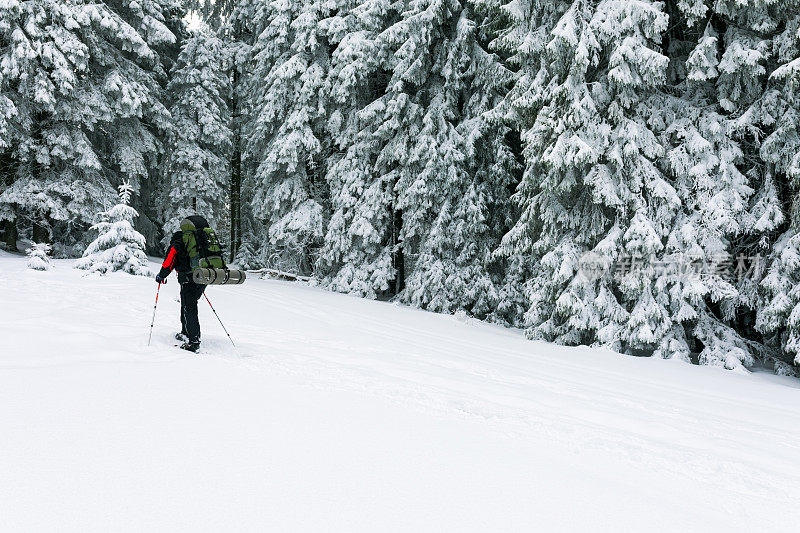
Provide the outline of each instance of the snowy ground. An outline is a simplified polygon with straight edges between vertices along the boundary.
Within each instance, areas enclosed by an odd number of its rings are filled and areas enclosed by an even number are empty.
[[[204,352],[199,356],[173,348],[179,308],[175,278],[162,288],[152,347],[146,345],[156,284],[150,279],[120,275],[86,277],[63,260],[50,272],[27,271],[23,258],[0,254],[0,531],[552,531],[797,531],[800,523],[800,381],[763,374],[743,375],[660,360],[631,358],[596,350],[563,348],[524,340],[519,332],[330,293],[290,282],[250,280],[242,287],[211,287],[208,293],[239,347],[234,351],[204,300],[200,302]]]

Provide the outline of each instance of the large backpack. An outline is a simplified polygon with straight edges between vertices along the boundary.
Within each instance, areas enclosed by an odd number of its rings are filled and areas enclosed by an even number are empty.
[[[214,231],[203,216],[193,215],[184,219],[180,225],[183,234],[182,239],[185,249],[189,257],[190,266],[193,272],[199,268],[216,268],[225,269],[226,265],[222,257],[222,252],[220,244]]]

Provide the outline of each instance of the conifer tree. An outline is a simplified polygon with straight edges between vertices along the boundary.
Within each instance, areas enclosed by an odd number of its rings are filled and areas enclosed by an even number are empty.
[[[729,115],[722,106],[716,104],[715,84],[719,77],[718,36],[712,24],[695,10],[696,6],[680,5],[688,25],[678,27],[669,35],[672,63],[668,72],[668,80],[673,89],[660,95],[650,121],[659,129],[666,154],[660,166],[669,180],[675,195],[671,196],[672,216],[659,218],[668,222],[661,261],[670,267],[656,276],[657,295],[670,319],[671,325],[660,340],[656,355],[690,360],[690,352],[697,352],[700,363],[737,368],[753,364],[753,345],[736,332],[733,322],[740,307],[747,305],[744,295],[733,279],[731,266],[737,254],[735,242],[750,234],[753,212],[749,209],[753,191],[748,177],[740,170],[744,161],[742,147],[736,138]],[[689,264],[694,265],[688,273],[678,271]]]
[[[364,0],[344,14],[338,22],[339,31],[330,35],[337,47],[332,54],[330,75],[331,110],[328,121],[328,131],[338,150],[329,160],[326,178],[330,191],[332,211],[318,265],[323,284],[333,290],[374,298],[379,295],[399,292],[401,275],[399,245],[400,214],[396,206],[396,159],[402,152],[407,140],[414,132],[405,128],[405,122],[416,110],[406,95],[395,90],[403,84],[400,80],[392,80],[388,65],[394,51],[384,33],[399,16],[399,5],[385,0]]]
[[[31,247],[27,251],[28,260],[26,266],[30,269],[42,271],[48,271],[53,267],[49,257],[52,247],[47,243],[32,243]]]
[[[543,93],[537,85],[542,82],[536,76],[547,72],[540,68],[546,59],[549,32],[569,6],[570,2],[545,2],[537,0],[523,0],[511,2],[504,0],[477,0],[478,9],[487,14],[487,22],[493,21],[490,27],[495,37],[489,48],[501,55],[514,76],[514,83],[496,109],[496,114],[518,134],[530,128],[542,104]],[[499,289],[497,306],[491,318],[502,323],[522,327],[527,324],[526,313],[531,307],[530,297],[533,293],[530,286],[535,269],[533,256],[530,252],[540,226],[531,209],[525,209],[526,199],[533,195],[538,173],[537,166],[525,164],[523,176],[516,189],[515,199],[518,209],[508,224],[513,226],[514,234],[505,237],[495,252],[495,256],[506,259],[505,278]],[[530,157],[526,154],[523,159],[527,161]],[[526,250],[522,254],[515,250]]]
[[[148,43],[160,43],[176,39],[159,21],[156,2],[105,2],[35,0],[24,2],[12,0],[1,5],[0,28],[3,42],[10,44],[2,48],[2,92],[14,108],[10,122],[12,155],[15,161],[15,180],[0,196],[4,218],[23,216],[33,220],[34,230],[60,242],[75,242],[98,209],[113,197],[112,183],[128,178],[136,187],[154,165],[159,142],[152,130],[167,127],[167,111],[160,102],[159,56]],[[129,20],[138,20],[138,26],[132,26]]]
[[[739,253],[760,253],[783,220],[774,174],[754,157],[750,125],[759,115],[765,44],[757,39],[756,19],[765,24],[765,9],[741,10],[732,3],[718,2],[710,12],[703,3],[669,3],[664,6],[678,22],[667,31],[660,4],[599,2],[596,6],[575,1],[564,13],[559,6],[514,3],[505,8],[515,22],[497,43],[524,43],[511,61],[520,61],[520,78],[505,103],[507,116],[523,126],[527,171],[518,193],[523,217],[505,239],[501,250],[519,264],[521,252],[531,252],[545,268],[529,276],[527,294],[532,304],[527,317],[531,335],[567,343],[603,343],[621,351],[687,359],[694,350],[701,363],[737,368],[750,365],[763,348],[744,334],[752,335],[736,318],[754,309],[758,296],[752,279],[731,280],[730,265]],[[580,276],[580,258],[588,256],[609,267],[599,276]],[[676,272],[674,267],[691,260],[705,268],[699,273]],[[657,54],[662,40],[671,63]],[[625,262],[638,262],[639,267],[625,269]],[[526,17],[523,9],[539,17]],[[541,37],[553,34],[549,43]]]
[[[507,197],[514,162],[502,139],[506,129],[490,126],[484,114],[494,106],[509,75],[479,46],[472,4],[459,2],[419,1],[410,3],[404,11],[387,2],[367,1],[347,10],[346,15],[327,22],[331,38],[337,45],[331,63],[331,136],[340,142],[344,152],[333,157],[328,173],[333,211],[320,264],[328,287],[371,297],[401,292],[401,299],[423,307],[451,312],[461,308],[485,317],[495,305],[497,273],[489,275],[488,257],[509,217]]]
[[[610,270],[596,279],[577,275],[581,257],[590,252],[611,264],[625,253],[651,256],[661,247],[654,234],[654,216],[668,187],[654,163],[663,152],[646,120],[649,95],[663,82],[667,59],[656,50],[668,20],[655,3],[645,2],[628,3],[608,1],[595,4],[575,1],[549,30],[553,38],[545,44],[540,38],[532,42],[538,48],[529,61],[531,71],[524,71],[510,102],[512,112],[535,106],[535,121],[523,132],[527,169],[518,194],[523,216],[503,241],[505,254],[533,254],[541,263],[530,284],[529,335],[568,344],[601,342],[618,348],[637,349],[651,347],[655,336],[650,330],[669,327],[659,303],[646,296],[654,291],[645,278],[630,278],[619,296]],[[625,308],[626,300],[651,304],[647,309],[637,308],[633,315]],[[548,26],[554,14],[544,7],[534,9]],[[644,227],[631,227],[634,214]],[[651,229],[650,235],[638,234],[638,229]]]
[[[329,3],[310,0],[304,2],[278,2],[264,7],[271,11],[264,19],[265,27],[260,31],[252,49],[253,71],[247,81],[248,93],[252,99],[253,115],[245,128],[246,156],[252,163],[254,174],[248,182],[254,191],[251,202],[252,214],[266,229],[263,256],[271,266],[309,274],[313,263],[312,253],[319,246],[323,233],[324,170],[323,163],[323,148],[327,92],[328,45],[321,21],[328,17]]]
[[[165,92],[169,77],[169,73],[176,61],[186,34],[183,21],[186,11],[181,0],[105,0],[109,6],[140,35],[152,52],[152,56],[146,61],[138,62],[138,68],[122,75],[135,82],[138,105],[130,108],[126,105],[118,106],[120,119],[114,126],[114,142],[105,145],[105,158],[109,163],[106,173],[114,176],[110,181],[114,185],[128,180],[134,187],[134,206],[140,212],[136,223],[146,234],[148,243],[155,245],[161,224],[158,219],[161,212],[158,203],[158,190],[162,177],[162,155],[171,138],[175,122],[168,112],[168,98]],[[117,49],[106,51],[117,56],[120,64],[126,65],[123,47],[121,56]]]
[[[761,257],[773,250],[779,255],[774,264],[777,270],[783,270],[790,260],[791,237],[775,239],[786,225],[785,198],[780,197],[786,189],[786,147],[791,151],[792,134],[787,135],[781,115],[791,114],[793,96],[781,82],[780,65],[789,63],[798,49],[790,44],[796,37],[786,40],[786,29],[797,16],[797,2],[778,4],[758,0],[744,5],[733,1],[716,2],[708,11],[703,35],[689,58],[690,78],[714,83],[708,89],[718,106],[711,117],[698,124],[705,139],[728,138],[722,145],[714,140],[705,160],[720,161],[718,173],[707,178],[705,190],[716,191],[713,196],[698,195],[697,210],[713,223],[705,225],[727,240],[731,255],[746,257],[758,268]],[[781,356],[762,344],[754,334],[751,321],[737,323],[738,331],[701,340],[705,347],[700,355],[701,362],[732,366],[731,355],[737,355],[745,366],[752,362],[754,356],[771,360],[781,367]],[[773,333],[764,325],[773,320],[761,311],[764,307],[758,288],[759,283],[769,291],[776,279],[774,274],[762,280],[760,269],[754,268],[735,282],[735,294],[723,287],[726,297],[714,299],[719,315],[732,320],[735,314],[747,317],[757,312],[756,326],[769,334]],[[739,349],[728,345],[731,338],[736,339]],[[712,49],[718,42],[722,45],[716,55]],[[708,116],[710,112],[703,110],[698,116]],[[745,344],[742,337],[750,337]]]
[[[761,289],[756,326],[765,336],[776,370],[781,373],[791,373],[790,363],[800,366],[800,293],[797,286],[800,281],[800,205],[798,193],[800,189],[800,135],[797,124],[800,119],[800,15],[800,3],[791,0],[765,11],[774,17],[770,24],[761,24],[773,32],[770,47],[763,47],[772,53],[772,60],[765,63],[776,68],[771,72],[766,72],[768,83],[763,94],[747,117],[758,119],[760,129],[768,133],[759,147],[760,159],[763,163],[763,171],[772,193],[788,211],[785,223],[778,227],[784,232],[768,244],[772,246],[767,252],[768,266],[760,285]],[[779,217],[783,210],[769,217],[769,211],[764,216],[768,221]]]
[[[121,271],[134,275],[148,276],[152,277],[153,273],[147,265],[147,258],[144,252],[145,240],[143,236],[133,228],[133,221],[138,215],[137,211],[129,205],[133,188],[127,181],[119,187],[119,203],[106,212],[99,213],[99,222],[92,226],[92,230],[96,231],[100,234],[87,248],[82,257],[76,261],[75,268],[83,269],[102,274],[117,271]]]
[[[259,245],[263,232],[253,230],[260,226],[251,215],[252,185],[244,182],[252,172],[244,161],[245,143],[243,129],[249,117],[253,116],[253,96],[249,94],[248,79],[252,70],[253,43],[260,29],[266,24],[265,19],[270,12],[266,3],[255,3],[249,0],[225,0],[213,2],[213,6],[208,6],[208,21],[214,27],[218,27],[218,33],[226,44],[231,59],[228,72],[231,83],[231,90],[228,96],[228,106],[231,116],[232,141],[230,162],[229,201],[230,258],[238,264],[256,267],[259,263]]]
[[[104,6],[87,6],[77,1],[61,2],[39,0],[31,2],[10,1],[0,7],[1,40],[9,45],[0,48],[0,81],[5,101],[8,137],[3,140],[10,146],[15,163],[13,183],[0,195],[4,216],[24,216],[33,221],[36,241],[51,240],[51,223],[73,219],[88,221],[95,211],[96,201],[110,198],[112,191],[100,174],[101,161],[88,135],[104,117],[110,114],[108,103],[90,72],[91,49],[87,37],[96,33],[94,24],[107,19],[108,32],[121,31],[133,50],[142,42],[132,34],[124,32],[118,18]]]
[[[227,48],[221,39],[205,30],[185,41],[167,89],[174,100],[170,108],[173,124],[171,141],[164,163],[164,182],[167,188],[165,203],[163,207],[164,230],[167,239],[178,227],[180,220],[191,214],[201,213],[214,228],[221,228],[227,217],[228,189],[232,136],[227,100],[231,90],[228,72]]]
[[[443,20],[437,47],[432,50],[434,57],[429,78],[423,86],[428,95],[423,129],[416,138],[409,164],[410,174],[426,182],[426,190],[412,186],[409,197],[400,196],[400,205],[408,222],[403,229],[412,227],[412,214],[425,222],[418,230],[420,252],[408,278],[403,298],[416,305],[440,312],[464,310],[483,319],[496,309],[499,295],[497,288],[501,272],[491,264],[491,253],[498,246],[503,229],[510,227],[509,185],[514,178],[516,164],[504,138],[507,130],[490,120],[489,113],[503,95],[503,83],[511,78],[495,56],[488,54],[478,41],[478,31],[472,8],[468,3],[454,6],[451,18]],[[419,204],[432,206],[431,212],[420,211]],[[412,241],[414,236],[404,234],[404,242]],[[399,181],[398,187],[403,189],[405,182]]]

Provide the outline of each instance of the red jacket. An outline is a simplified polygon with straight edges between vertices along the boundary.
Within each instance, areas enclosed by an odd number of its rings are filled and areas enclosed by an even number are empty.
[[[166,279],[173,269],[177,271],[179,283],[184,283],[191,280],[191,269],[188,255],[185,251],[182,239],[182,232],[176,232],[172,238],[166,256],[159,274],[162,279]]]

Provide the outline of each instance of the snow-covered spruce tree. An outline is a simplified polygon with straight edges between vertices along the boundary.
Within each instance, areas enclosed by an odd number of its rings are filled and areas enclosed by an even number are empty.
[[[87,36],[96,34],[92,22],[107,16],[110,26],[119,21],[103,6],[86,6],[82,3],[41,0],[18,2],[13,0],[0,6],[0,41],[7,45],[0,47],[0,92],[3,96],[6,120],[4,143],[12,154],[13,182],[0,194],[0,215],[7,219],[23,217],[33,220],[34,241],[52,240],[51,225],[66,221],[89,222],[102,201],[110,198],[114,191],[100,174],[100,159],[88,136],[98,121],[109,115],[107,101],[98,93],[97,80],[91,75],[91,52]]]
[[[102,274],[117,271],[122,271],[133,275],[154,276],[152,272],[147,265],[147,258],[144,252],[145,238],[133,228],[133,219],[138,216],[137,211],[129,205],[133,189],[130,184],[125,183],[119,187],[119,203],[106,212],[99,213],[100,221],[91,227],[94,231],[98,231],[99,235],[87,248],[82,257],[76,261],[75,268],[83,269]]]
[[[11,135],[9,144],[14,162],[15,181],[0,195],[1,214],[5,218],[23,216],[33,220],[34,233],[68,244],[80,239],[84,229],[101,206],[110,202],[114,193],[110,183],[128,177],[135,185],[153,166],[158,141],[144,123],[164,125],[168,115],[158,99],[158,56],[138,31],[119,13],[137,9],[148,2],[100,3],[77,0],[34,0],[23,2],[11,0],[0,6],[0,39],[9,45],[0,48],[2,94],[13,104],[14,112],[9,120]],[[149,11],[142,18],[147,39],[158,41],[170,38],[168,32],[155,32],[156,18]]]
[[[46,243],[32,243],[31,247],[27,251],[28,260],[27,261],[27,268],[40,271],[48,271],[53,267],[48,254],[52,251],[52,247]]]
[[[517,195],[523,210],[521,220],[504,241],[502,252],[518,259],[528,252],[545,267],[528,278],[528,294],[533,304],[527,316],[529,334],[571,344],[602,343],[622,351],[688,359],[696,351],[701,363],[737,368],[750,365],[763,348],[746,337],[752,333],[740,317],[751,314],[756,301],[754,280],[731,281],[727,276],[739,253],[757,253],[769,245],[771,233],[782,223],[776,179],[755,157],[752,121],[756,120],[762,56],[745,48],[723,3],[717,3],[713,14],[701,3],[573,3],[552,25],[547,16],[560,9],[528,6],[542,17],[537,23],[526,18],[503,36],[526,44],[515,58],[522,59],[519,81],[507,100],[508,116],[522,125],[527,171]],[[600,263],[620,268],[632,259],[641,265],[621,275],[580,276],[579,259],[587,253]],[[698,275],[675,270],[689,260],[710,267]],[[665,28],[663,7],[679,22]],[[662,42],[671,65],[657,52]],[[521,3],[507,9],[518,16]],[[661,269],[642,268],[654,261]],[[554,35],[544,46],[541,37]]]
[[[329,59],[328,42],[321,21],[328,17],[335,3],[307,0],[303,2],[274,2],[263,7],[270,12],[263,19],[266,24],[259,32],[252,49],[253,63],[247,86],[253,109],[251,120],[245,125],[246,158],[255,170],[250,180],[254,193],[251,200],[252,213],[266,230],[262,251],[262,259],[268,266],[307,274],[311,272],[314,251],[320,246],[323,235],[323,204],[326,194],[324,179],[324,145],[328,136],[324,132],[327,95],[326,81]]]
[[[263,17],[268,14],[264,3],[256,3],[251,0],[196,0],[206,15],[206,21],[213,27],[226,46],[226,55],[230,58],[228,74],[231,88],[226,101],[231,118],[230,127],[231,131],[230,174],[228,189],[229,204],[228,208],[229,220],[225,226],[229,228],[230,260],[240,265],[256,266],[258,259],[258,239],[249,228],[254,222],[250,212],[252,188],[243,183],[246,176],[251,174],[243,160],[244,146],[243,127],[253,113],[252,97],[248,94],[247,79],[251,71],[253,43],[256,36],[256,29],[264,27]],[[249,243],[244,257],[240,253],[245,236]]]
[[[173,101],[170,108],[173,122],[172,137],[164,162],[164,183],[167,190],[163,208],[164,230],[167,240],[178,227],[180,220],[191,214],[201,213],[214,228],[221,228],[227,216],[232,135],[227,99],[231,90],[228,69],[227,48],[220,38],[204,30],[184,42],[167,90]]]
[[[771,72],[776,66],[787,63],[792,52],[784,30],[797,15],[797,2],[779,4],[761,0],[745,3],[718,1],[713,6],[677,4],[688,24],[683,35],[696,38],[685,61],[685,73],[675,70],[679,99],[670,99],[661,108],[666,113],[658,119],[669,123],[666,142],[673,146],[666,159],[667,172],[675,176],[676,186],[687,208],[671,236],[668,245],[676,243],[702,257],[716,256],[745,270],[756,267],[731,282],[712,275],[680,289],[694,326],[688,330],[699,343],[699,362],[735,368],[752,364],[755,357],[771,360],[779,371],[784,365],[780,355],[764,346],[753,327],[756,310],[764,307],[763,294],[759,294],[759,256],[768,255],[774,244],[781,254],[790,238],[775,239],[787,222],[784,214],[787,153],[791,152],[796,134],[787,134],[780,117],[790,110],[792,97]],[[772,320],[759,310],[754,325],[763,332],[772,333],[765,323]],[[762,284],[769,286],[781,276],[770,275]],[[778,270],[782,269],[780,258],[774,264]],[[755,259],[742,262],[744,255]]]
[[[487,13],[487,21],[493,21],[491,28],[497,37],[490,43],[490,49],[499,53],[505,58],[505,63],[515,74],[515,83],[497,108],[495,113],[517,132],[529,130],[542,104],[541,98],[546,93],[538,86],[541,82],[536,76],[547,72],[539,68],[547,58],[546,53],[550,32],[558,20],[570,6],[570,2],[546,2],[538,0],[523,0],[511,2],[504,0],[476,0],[481,11]],[[530,252],[540,224],[532,210],[520,209],[512,219],[516,233],[513,247],[507,237],[495,254],[506,259],[505,278],[499,289],[497,306],[492,316],[493,320],[520,327],[526,326],[525,314],[531,306],[529,284],[535,269],[533,256]],[[516,204],[521,208],[525,199],[535,194],[534,187],[538,180],[538,171],[533,165],[526,165],[524,175],[516,190]],[[516,249],[528,251],[524,253],[515,253]]]
[[[137,69],[119,69],[120,74],[131,83],[130,87],[119,86],[120,103],[115,103],[119,119],[114,127],[113,142],[106,144],[105,158],[109,163],[107,171],[113,173],[112,183],[117,184],[127,180],[134,186],[133,207],[139,211],[137,225],[145,234],[149,244],[155,245],[161,226],[158,194],[163,174],[161,156],[165,147],[170,141],[175,122],[167,110],[169,97],[165,92],[169,73],[177,60],[183,39],[187,37],[183,19],[186,13],[183,0],[104,0],[108,5],[139,34],[153,54],[145,60],[137,62]],[[128,67],[123,48],[121,53],[116,49],[111,50],[120,65]]]
[[[602,343],[620,350],[653,350],[669,323],[661,304],[655,300],[652,281],[636,271],[617,286],[611,269],[598,276],[580,275],[580,259],[589,252],[609,265],[626,254],[642,255],[645,261],[663,248],[656,234],[662,221],[659,212],[669,208],[670,188],[654,163],[664,152],[645,120],[651,111],[650,97],[663,83],[668,59],[657,51],[668,20],[657,2],[573,2],[547,33],[552,37],[543,47],[540,39],[531,43],[539,50],[528,59],[510,103],[511,114],[526,119],[525,110],[535,109],[535,120],[523,130],[527,168],[517,195],[523,215],[504,239],[502,250],[508,255],[530,255],[540,262],[529,283],[530,308],[527,315],[530,336],[567,344]],[[553,12],[540,7],[535,10],[549,25]]]
[[[687,359],[690,351],[698,352],[699,362],[733,368],[752,365],[755,356],[764,356],[763,345],[754,341],[752,316],[757,303],[758,274],[743,276],[735,270],[745,264],[739,257],[765,253],[771,242],[770,236],[784,221],[772,176],[758,160],[755,130],[744,124],[753,118],[751,109],[761,90],[763,75],[758,54],[745,53],[726,28],[730,21],[715,11],[724,7],[718,2],[710,12],[701,4],[669,3],[676,17],[687,22],[673,26],[667,37],[672,63],[668,76],[671,92],[661,94],[663,98],[650,122],[662,131],[662,141],[668,150],[660,166],[670,178],[682,206],[666,239],[664,259],[673,263],[687,257],[713,267],[699,276],[666,275],[657,280],[673,324],[656,354]]]
[[[337,43],[331,63],[331,110],[328,128],[342,151],[333,157],[327,175],[333,210],[320,263],[324,284],[336,290],[372,297],[401,293],[402,301],[448,313],[460,308],[485,317],[495,302],[495,281],[487,272],[487,259],[503,228],[493,217],[507,217],[502,208],[513,161],[502,141],[505,128],[491,128],[481,114],[491,108],[499,87],[508,77],[495,59],[480,48],[471,4],[454,1],[416,1],[405,6],[379,1],[361,2],[334,22],[328,22],[331,40]]]
[[[766,274],[761,282],[765,295],[764,301],[758,311],[757,328],[766,334],[768,344],[779,350],[779,355],[774,358],[775,371],[782,374],[792,374],[790,363],[800,366],[800,311],[800,233],[795,229],[788,229],[774,245],[769,260],[769,264]]]
[[[318,264],[323,284],[333,290],[374,298],[379,295],[400,292],[402,271],[398,237],[400,221],[394,188],[398,178],[396,173],[397,159],[403,155],[415,131],[409,123],[418,112],[405,93],[397,91],[402,87],[402,80],[391,81],[389,66],[393,52],[389,42],[382,33],[399,17],[399,5],[386,0],[365,0],[335,19],[337,32],[329,31],[329,37],[336,46],[331,59],[330,78],[331,109],[328,122],[328,131],[338,151],[330,157],[326,175],[331,197],[331,215]]]
[[[259,269],[262,265],[259,259],[259,255],[255,246],[252,241],[252,233],[244,232],[243,239],[234,259],[234,264],[240,269]]]
[[[454,123],[458,121],[458,71],[451,74],[449,80],[433,69],[444,69],[446,60],[450,59],[449,68],[459,70],[461,65],[453,63],[459,59],[449,58],[444,33],[451,23],[457,21],[461,5],[455,0],[419,0],[409,3],[400,20],[384,31],[384,38],[394,52],[389,64],[392,72],[388,91],[395,99],[408,101],[410,113],[403,117],[407,124],[398,137],[402,144],[393,146],[390,155],[396,177],[395,191],[397,195],[396,207],[402,214],[399,232],[406,272],[412,268],[422,240],[442,202],[437,196],[444,194],[447,180],[453,183],[466,180],[463,141],[455,130]]]
[[[766,11],[772,16],[761,23],[760,29],[769,31],[769,46],[761,46],[770,53],[764,62],[772,71],[767,71],[768,81],[762,96],[744,118],[757,119],[761,130],[768,133],[760,145],[759,155],[764,167],[763,172],[785,205],[790,206],[789,221],[780,228],[784,231],[773,244],[768,260],[768,268],[760,286],[763,290],[758,312],[756,328],[765,334],[768,346],[778,351],[773,359],[777,373],[792,373],[790,362],[800,366],[800,264],[800,204],[797,199],[800,192],[800,133],[797,128],[800,123],[800,4],[796,1],[783,3]]]
[[[422,129],[414,140],[404,174],[397,187],[400,192],[398,203],[404,214],[402,236],[406,252],[410,250],[409,243],[419,242],[418,251],[401,298],[411,304],[441,312],[463,310],[484,319],[497,308],[499,294],[497,287],[501,272],[490,261],[492,251],[496,248],[504,231],[510,227],[510,183],[514,178],[516,163],[504,140],[507,128],[489,121],[488,112],[495,107],[503,95],[504,85],[511,77],[494,55],[488,54],[479,42],[478,26],[483,20],[477,20],[472,5],[465,3],[451,3],[452,12],[440,20],[433,18],[418,23],[430,24],[431,37],[412,29],[410,33],[437,44],[431,48],[430,72],[418,91],[420,103],[425,109]],[[413,29],[414,16],[406,18]],[[438,8],[433,2],[426,9]]]

